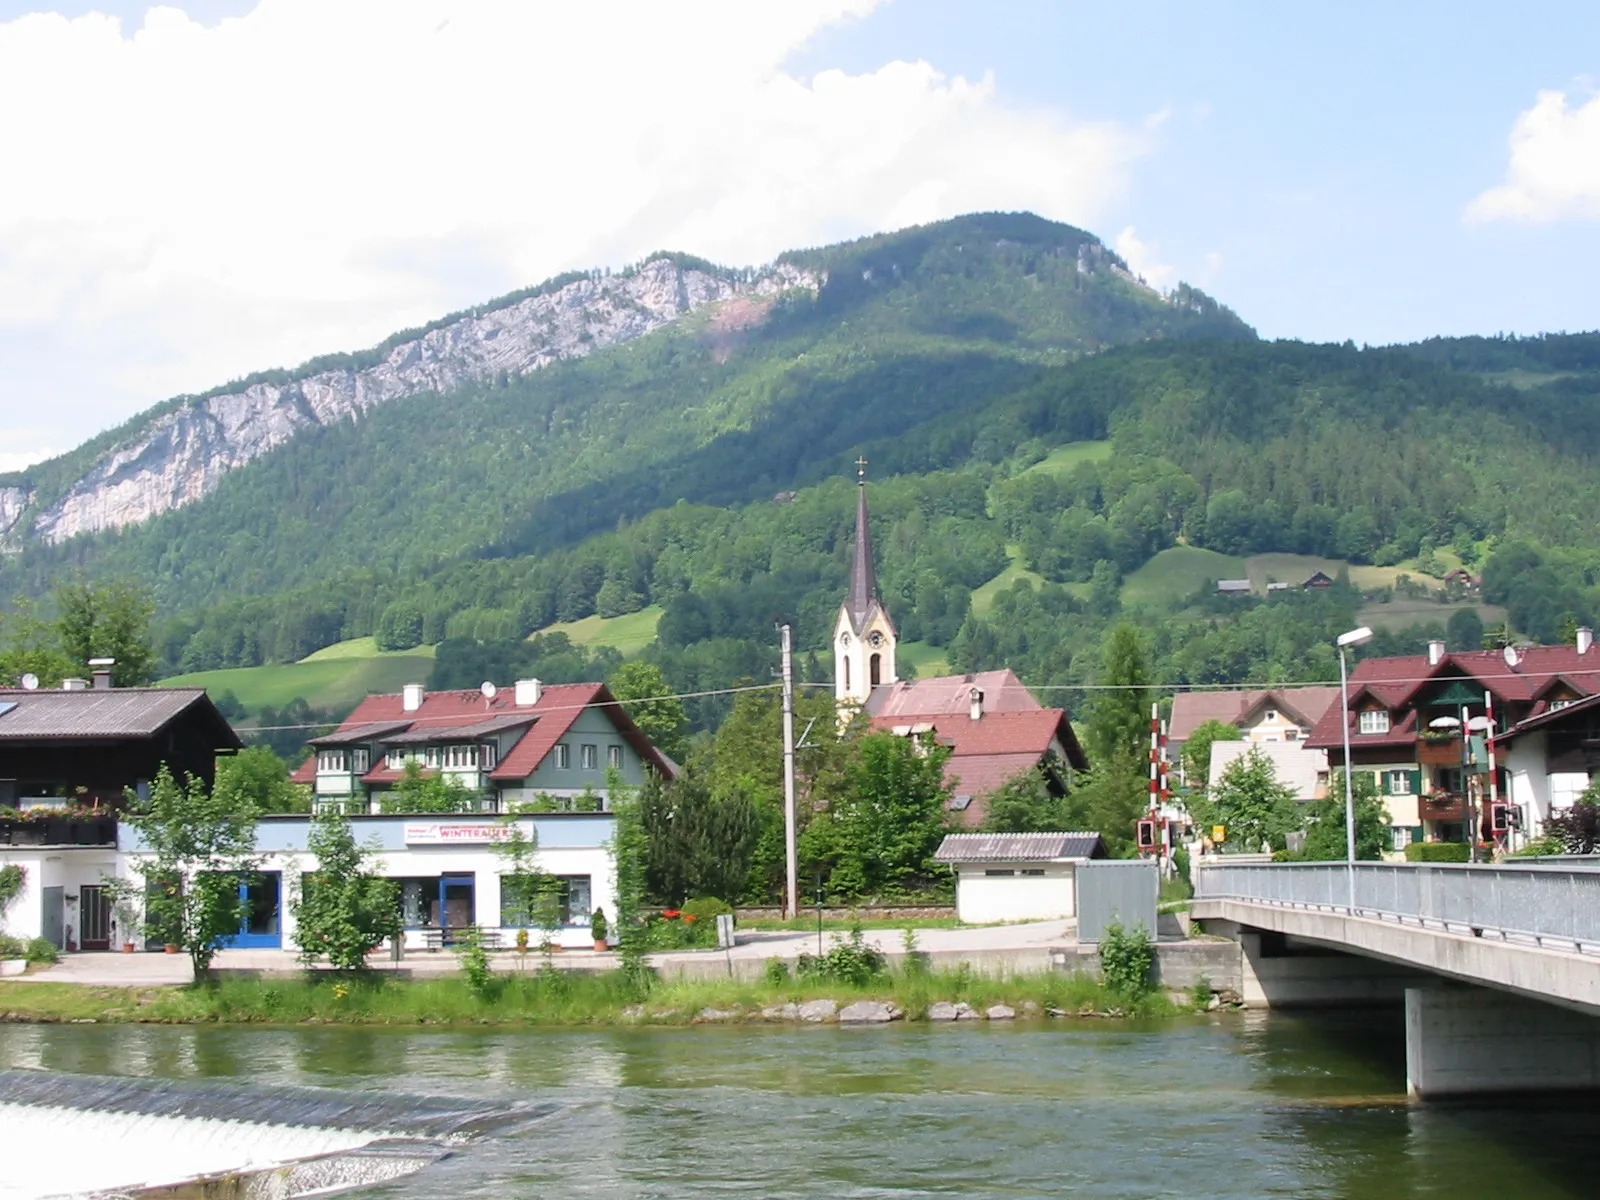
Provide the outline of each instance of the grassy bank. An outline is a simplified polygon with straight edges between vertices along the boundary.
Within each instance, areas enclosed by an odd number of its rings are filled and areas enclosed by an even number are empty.
[[[1174,1015],[1187,1009],[1158,992],[1131,1004],[1088,976],[1051,973],[1000,978],[979,977],[966,971],[893,972],[862,985],[823,981],[658,981],[642,994],[622,972],[539,972],[536,968],[523,975],[496,976],[486,993],[476,993],[462,975],[428,980],[394,980],[381,977],[341,978],[330,973],[291,979],[224,979],[211,986],[119,989],[60,984],[0,983],[0,1020],[47,1022],[79,1021],[173,1023],[412,1025],[541,1025],[690,1024],[707,1008],[727,1015],[722,1020],[762,1021],[761,1009],[828,997],[843,1005],[858,1000],[889,1001],[899,1006],[909,1020],[924,1019],[929,1006],[940,1001],[964,1002],[979,1010],[1003,1003],[1023,1012],[1080,1016],[1111,1014],[1157,1017]]]

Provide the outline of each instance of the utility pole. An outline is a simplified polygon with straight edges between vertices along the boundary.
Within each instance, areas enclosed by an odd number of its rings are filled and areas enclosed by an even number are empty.
[[[785,624],[780,627],[782,660],[781,670],[782,684],[784,804],[786,867],[786,916],[792,919],[798,915],[795,775],[794,688],[791,627]]]

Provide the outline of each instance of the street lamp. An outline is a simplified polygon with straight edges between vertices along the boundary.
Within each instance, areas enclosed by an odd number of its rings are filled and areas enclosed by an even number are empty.
[[[1347,877],[1349,897],[1348,911],[1354,916],[1354,864],[1356,856],[1355,819],[1354,813],[1350,739],[1350,719],[1346,657],[1346,649],[1367,643],[1374,635],[1369,627],[1361,627],[1338,636],[1336,640],[1340,664],[1342,716],[1347,847]]]

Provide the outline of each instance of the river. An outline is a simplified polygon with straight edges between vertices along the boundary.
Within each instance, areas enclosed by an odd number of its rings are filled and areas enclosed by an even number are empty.
[[[326,1028],[262,1029],[147,1026],[0,1026],[0,1065],[74,1072],[145,1075],[559,1102],[566,1111],[531,1130],[473,1145],[414,1176],[362,1193],[376,1197],[864,1197],[954,1196],[1451,1198],[1594,1197],[1593,1110],[1564,1103],[1413,1106],[1405,1101],[1398,1013],[1309,1016],[1249,1013],[1142,1026],[1094,1021],[856,1028],[730,1028],[503,1031]]]

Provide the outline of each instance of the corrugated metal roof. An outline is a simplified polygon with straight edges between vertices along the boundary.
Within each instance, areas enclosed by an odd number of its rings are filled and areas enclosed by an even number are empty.
[[[1105,853],[1100,833],[1086,832],[986,834],[980,833],[950,834],[945,837],[934,857],[935,861],[947,863],[964,862],[1048,861],[1097,857]]]
[[[96,739],[152,736],[196,703],[208,704],[206,690],[199,688],[122,688],[106,690],[67,691],[63,690],[6,691],[3,698],[14,707],[0,715],[0,741]],[[238,745],[235,739],[222,745]]]

